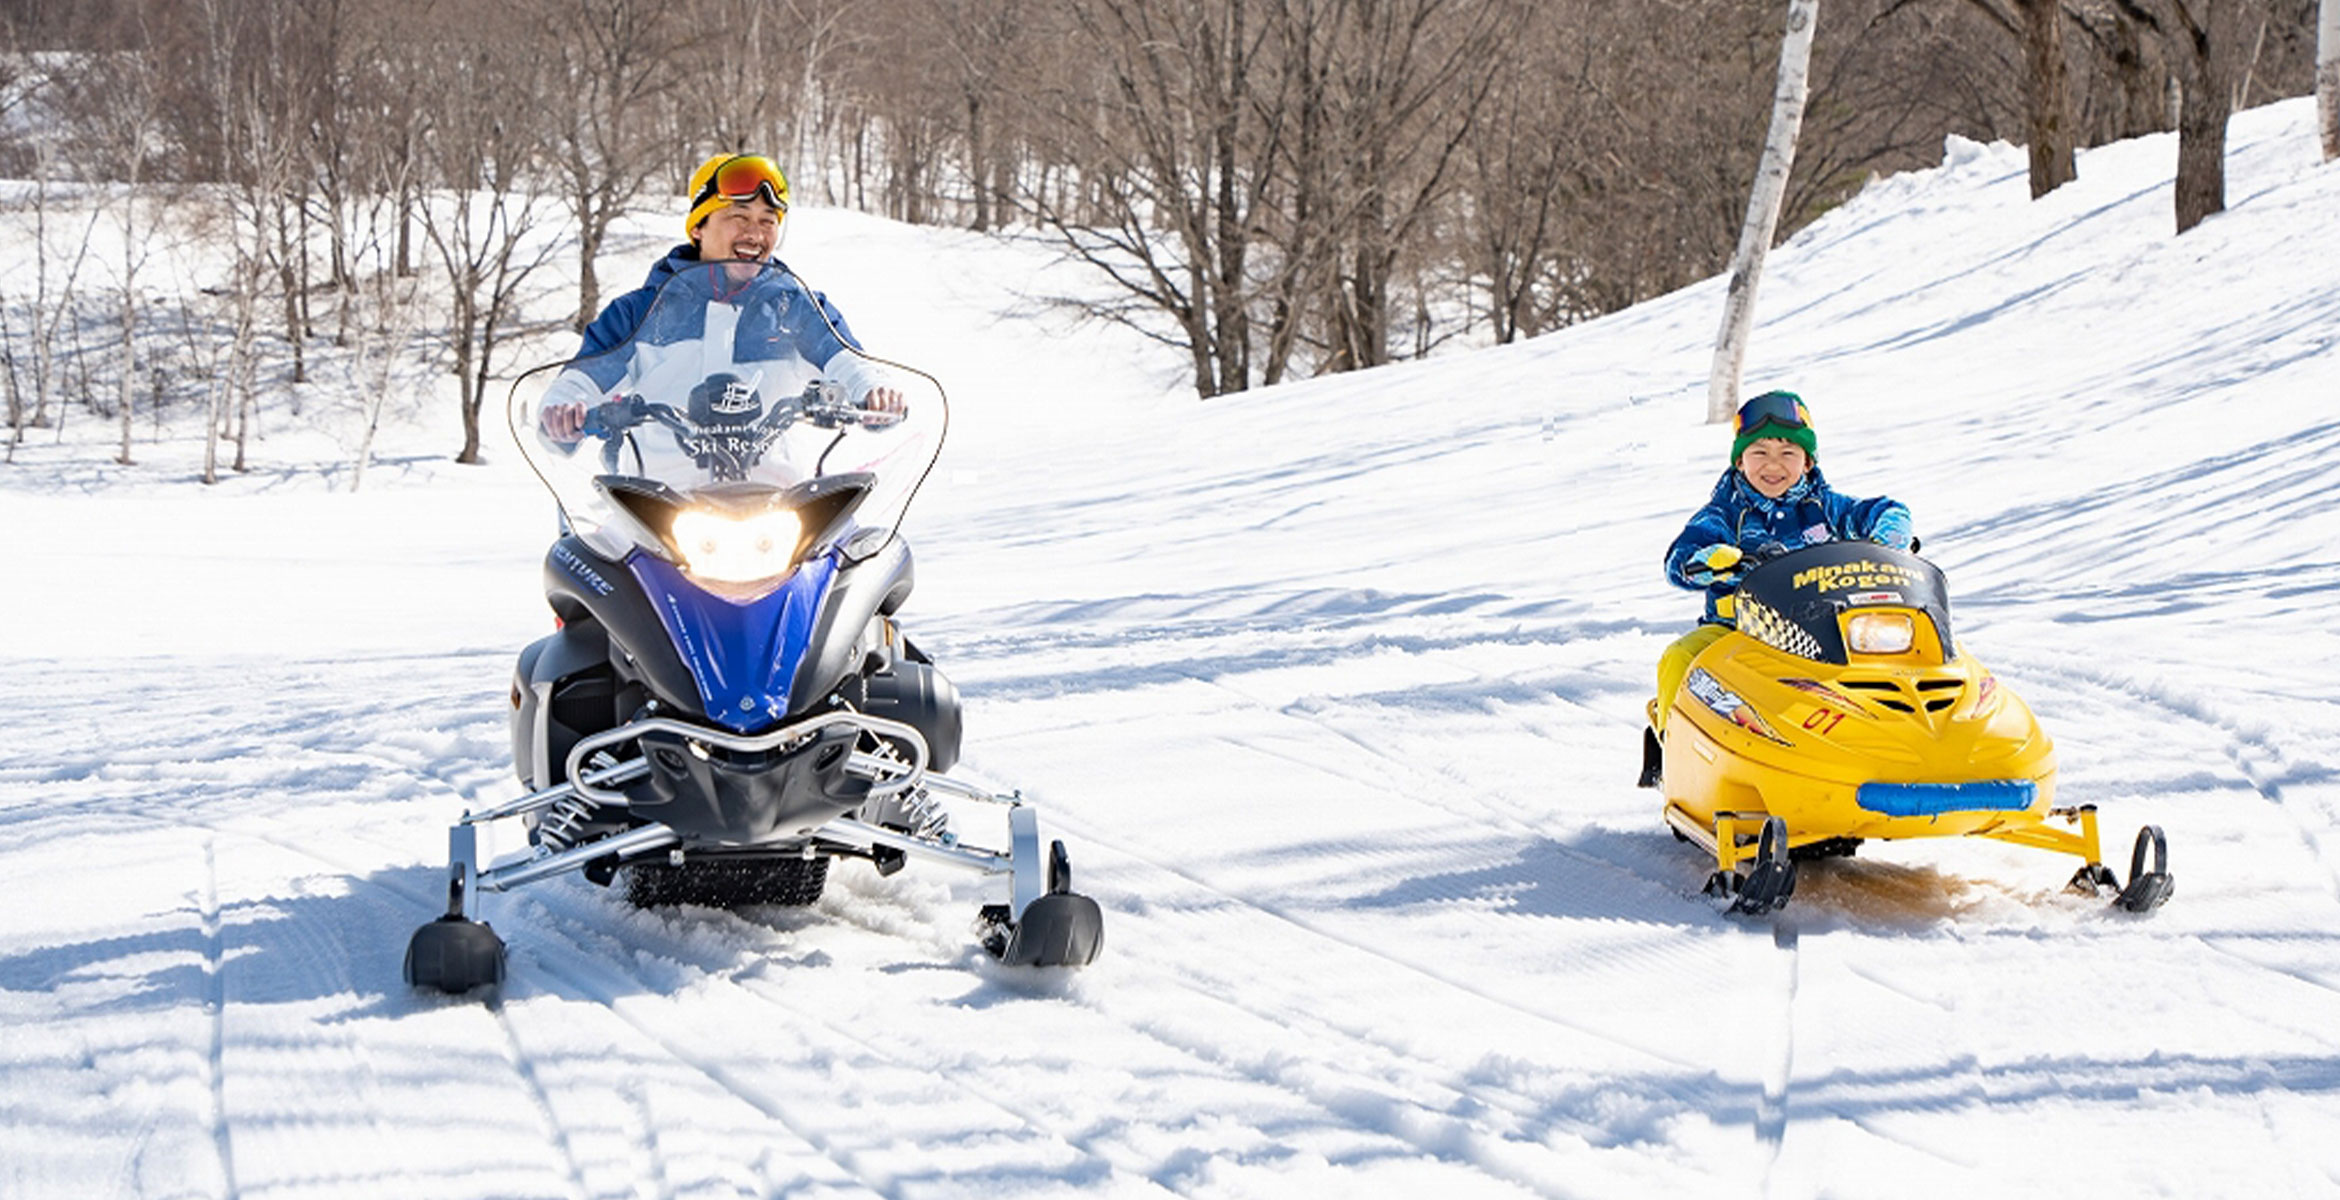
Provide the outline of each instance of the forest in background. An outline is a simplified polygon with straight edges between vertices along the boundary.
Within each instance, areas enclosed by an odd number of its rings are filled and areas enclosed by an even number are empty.
[[[1185,353],[1200,396],[1532,335],[1613,311],[1719,272],[1729,261],[1765,135],[1785,6],[1777,0],[835,0],[391,0],[11,0],[0,8],[0,179],[0,216],[33,252],[0,277],[0,356],[13,446],[72,407],[120,423],[122,461],[134,456],[134,411],[192,404],[208,414],[205,477],[243,465],[252,412],[306,377],[318,347],[388,390],[398,356],[421,353],[461,381],[466,462],[478,457],[480,407],[513,339],[546,314],[523,303],[553,255],[575,255],[574,324],[614,293],[594,266],[621,214],[683,208],[682,178],[707,153],[761,150],[788,168],[798,198],[916,222],[1051,239],[1113,281],[1115,300],[1085,303]],[[2179,125],[2206,78],[2225,112],[2312,89],[2316,0],[1829,0],[1816,27],[1811,96],[1780,231],[1784,238],[1879,174],[1938,162],[1945,135],[2078,148]],[[162,232],[200,244],[203,277],[162,276],[154,267]]]

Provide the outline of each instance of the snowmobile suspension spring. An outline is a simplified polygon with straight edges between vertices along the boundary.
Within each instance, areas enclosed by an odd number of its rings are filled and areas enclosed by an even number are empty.
[[[576,843],[583,828],[593,816],[593,804],[572,794],[556,801],[540,816],[536,832],[541,854],[552,854],[567,850]]]
[[[901,800],[905,826],[915,835],[929,837],[938,836],[948,828],[949,819],[939,800],[922,788],[909,793]]]

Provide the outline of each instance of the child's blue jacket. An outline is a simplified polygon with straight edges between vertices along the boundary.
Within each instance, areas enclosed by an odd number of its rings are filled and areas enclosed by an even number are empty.
[[[1667,579],[1677,587],[1707,592],[1703,623],[1732,624],[1717,608],[1717,601],[1735,592],[1735,582],[1701,583],[1690,579],[1691,555],[1714,544],[1733,544],[1750,558],[1774,556],[1783,551],[1834,540],[1874,540],[1901,548],[1907,547],[1910,525],[1908,508],[1889,497],[1853,498],[1831,491],[1816,465],[1780,499],[1765,498],[1749,484],[1735,467],[1725,470],[1707,503],[1695,513],[1668,549],[1664,562]]]

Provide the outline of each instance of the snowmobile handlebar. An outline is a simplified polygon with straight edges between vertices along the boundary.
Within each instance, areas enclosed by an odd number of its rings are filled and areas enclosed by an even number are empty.
[[[888,427],[904,418],[898,410],[865,407],[846,398],[842,388],[830,381],[814,380],[800,394],[780,399],[753,427],[759,431],[783,430],[800,418],[821,429]],[[704,428],[671,405],[635,394],[616,397],[588,409],[581,428],[582,436],[611,440],[645,423],[654,422],[682,435],[705,432]]]
[[[1789,547],[1777,542],[1766,542],[1751,551],[1747,551],[1728,565],[1715,571],[1718,581],[1740,585],[1758,568],[1784,556],[1810,547]],[[1909,546],[1902,552],[1913,556],[1919,553],[1920,540],[1912,536]],[[1893,547],[1851,539],[1865,545],[1879,545],[1890,551]]]
[[[852,426],[867,428],[883,428],[901,421],[906,414],[902,410],[870,406],[849,400],[841,386],[829,380],[814,380],[802,393],[779,407],[786,408],[792,403],[808,422],[819,428],[834,429]]]

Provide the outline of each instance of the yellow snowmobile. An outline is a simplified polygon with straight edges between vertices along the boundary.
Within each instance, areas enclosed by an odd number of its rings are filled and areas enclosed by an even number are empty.
[[[1705,890],[1746,914],[1784,906],[1793,891],[1798,860],[1851,854],[1866,839],[1975,836],[2075,855],[2084,860],[2070,888],[2094,896],[2110,889],[2123,910],[2145,913],[2167,900],[2172,888],[2163,833],[2150,824],[2139,831],[2126,887],[2101,862],[2095,806],[2056,807],[2054,747],[2025,703],[1953,642],[1942,572],[1916,555],[1862,542],[1831,542],[1790,551],[1748,570],[1734,597],[1737,628],[1698,653],[1666,719],[1664,738],[1645,733],[1643,786],[1663,787],[1665,819],[1679,838],[1705,848],[1716,864]]]

